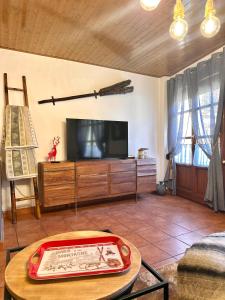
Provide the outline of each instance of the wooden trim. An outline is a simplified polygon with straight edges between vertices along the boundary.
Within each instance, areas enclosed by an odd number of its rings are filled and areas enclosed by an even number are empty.
[[[26,77],[24,76],[22,76],[22,80],[24,95],[24,105],[28,107],[29,107],[28,97],[27,92]]]
[[[195,193],[193,196],[193,191],[187,190],[181,188],[177,188],[177,192],[176,195],[190,200],[194,202],[196,202],[202,205],[206,205],[202,196],[202,194]]]
[[[8,90],[8,86],[7,73],[4,73],[4,87],[5,101],[5,105],[9,105],[9,101]]]
[[[207,168],[202,168],[196,167],[192,165],[177,165],[177,195],[194,201],[200,203],[204,204],[204,197],[207,184],[207,174],[208,176]]]
[[[17,91],[23,92],[23,89],[17,88],[8,87],[8,90]]]
[[[208,167],[200,166],[195,166],[192,164],[186,164],[180,163],[176,163],[177,166],[190,167],[195,167],[195,168],[208,170]]]
[[[24,53],[46,57],[54,59],[58,59],[62,60],[75,62],[83,64],[88,65],[105,68],[107,69],[114,70],[122,71],[145,76],[157,78],[160,78],[164,76],[173,76],[172,74],[158,75],[154,73],[150,74],[149,74],[145,72],[140,72],[133,70],[128,70],[123,68],[106,66],[101,64],[95,63],[92,62],[92,63],[84,61],[84,60],[64,58],[64,57],[56,55],[46,55],[37,51],[38,52],[27,51],[19,49],[17,49],[13,47],[2,47],[1,45],[0,49],[2,49],[14,51]],[[218,49],[217,47],[215,50]],[[205,56],[204,54],[203,58]]]

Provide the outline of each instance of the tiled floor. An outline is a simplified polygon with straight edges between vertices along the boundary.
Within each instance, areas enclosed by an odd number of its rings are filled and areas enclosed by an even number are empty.
[[[48,236],[68,231],[81,230],[93,230],[108,229],[132,242],[140,251],[144,259],[150,264],[157,267],[174,262],[181,258],[186,249],[194,242],[198,240],[204,235],[219,231],[225,231],[225,214],[219,213],[215,213],[210,209],[179,197],[166,196],[162,197],[154,195],[144,195],[137,202],[133,199],[120,201],[104,204],[79,208],[76,216],[73,209],[71,209],[43,214],[41,219],[37,220],[30,214],[25,214],[18,217],[18,221],[16,225],[12,225],[9,219],[5,219],[5,234],[4,249],[12,247],[27,245],[35,241]],[[2,299],[3,288],[4,284],[3,278],[5,250],[0,252],[0,299]]]

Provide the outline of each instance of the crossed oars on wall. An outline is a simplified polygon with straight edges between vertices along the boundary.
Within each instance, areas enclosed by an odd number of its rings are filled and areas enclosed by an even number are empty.
[[[89,97],[93,97],[94,96],[97,100],[97,96],[117,95],[121,94],[125,94],[133,92],[134,88],[133,86],[128,86],[131,84],[131,80],[126,80],[104,88],[100,89],[99,92],[94,91],[93,93],[84,94],[71,96],[58,98],[54,98],[52,95],[51,99],[47,99],[38,101],[39,104],[52,103],[55,105],[55,102],[67,101],[69,100],[85,98]]]

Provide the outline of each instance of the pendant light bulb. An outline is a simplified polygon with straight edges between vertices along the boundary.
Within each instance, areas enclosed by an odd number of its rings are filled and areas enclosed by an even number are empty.
[[[188,31],[188,26],[187,22],[184,19],[180,18],[182,19],[178,19],[173,22],[170,27],[170,34],[173,39],[180,41],[182,41],[186,35]]]
[[[160,0],[140,0],[140,4],[141,6],[144,10],[149,11],[156,9],[160,2]]]
[[[174,9],[174,14],[173,18],[174,20],[171,25],[169,31],[172,38],[179,41],[183,40],[186,35],[188,31],[188,24],[185,19],[184,11],[184,7],[182,2],[181,0],[177,0]]]
[[[214,5],[213,0],[207,0],[205,8],[205,18],[201,24],[200,29],[202,35],[207,38],[210,38],[214,36],[219,32],[221,25],[219,18],[215,17],[216,11],[214,8]]]

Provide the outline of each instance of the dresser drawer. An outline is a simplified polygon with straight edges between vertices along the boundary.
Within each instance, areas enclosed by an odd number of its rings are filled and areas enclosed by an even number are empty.
[[[108,184],[106,183],[104,183],[98,186],[93,186],[90,188],[86,187],[80,188],[78,190],[78,200],[84,198],[88,200],[88,199],[92,199],[100,197],[107,197],[108,195]]]
[[[134,171],[130,171],[126,172],[112,173],[110,175],[110,180],[113,185],[113,183],[115,184],[127,182],[132,182],[136,183],[136,172]]]
[[[75,172],[73,168],[72,170],[54,171],[44,172],[43,175],[44,179],[43,182],[44,186],[53,185],[61,185],[74,182],[75,178]]]
[[[156,176],[142,176],[137,178],[137,191],[138,193],[151,192],[156,190]]]
[[[137,166],[142,165],[156,165],[156,159],[154,158],[149,158],[147,159],[137,159]]]
[[[77,175],[83,175],[98,174],[107,173],[108,171],[108,164],[95,163],[91,164],[91,163],[89,164],[81,165],[77,165],[76,167],[76,171]]]
[[[78,188],[94,186],[98,185],[105,184],[108,182],[108,178],[107,174],[98,174],[96,175],[78,175],[77,178],[77,186]]]
[[[119,163],[111,163],[110,167],[110,171],[113,172],[119,172],[132,171],[136,171],[136,163],[134,162],[124,162]]]
[[[70,170],[74,170],[75,164],[74,166],[74,162],[62,162],[54,163],[46,162],[44,163],[39,163],[40,168],[45,172],[52,171],[57,171]]]
[[[75,202],[75,188],[74,184],[64,184],[66,185],[50,186],[46,187],[44,193],[44,207],[54,206],[59,205],[71,203]]]
[[[110,189],[111,196],[112,195],[121,194],[129,193],[128,194],[136,193],[136,183],[132,182],[130,183],[113,184],[111,184]]]
[[[137,167],[137,176],[143,176],[152,175],[156,175],[156,165],[140,165],[138,166]]]

